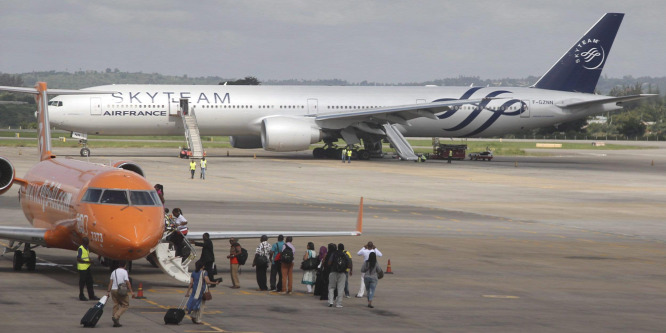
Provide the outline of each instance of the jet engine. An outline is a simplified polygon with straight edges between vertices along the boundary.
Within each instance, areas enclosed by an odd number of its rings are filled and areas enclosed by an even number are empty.
[[[230,143],[233,148],[246,149],[251,149],[262,148],[262,141],[261,136],[249,135],[240,135],[236,136],[230,136]]]
[[[6,159],[0,156],[0,194],[7,192],[11,187],[14,181],[15,171],[13,165]]]
[[[261,140],[264,149],[270,151],[284,152],[289,151],[299,151],[308,149],[311,144],[319,142],[322,137],[322,132],[315,124],[303,119],[284,117],[272,117],[262,120]]]
[[[113,167],[122,169],[134,172],[144,177],[144,173],[142,169],[138,165],[133,162],[127,161],[118,161],[113,164]]]

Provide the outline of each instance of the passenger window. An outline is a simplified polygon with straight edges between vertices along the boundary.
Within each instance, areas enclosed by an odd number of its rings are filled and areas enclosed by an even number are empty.
[[[154,206],[156,205],[153,199],[148,191],[130,191],[130,198],[132,205],[141,206]]]
[[[81,200],[83,202],[97,203],[102,193],[102,189],[88,189]]]
[[[101,198],[101,204],[121,204],[128,205],[129,203],[127,196],[127,192],[124,190],[105,190]]]

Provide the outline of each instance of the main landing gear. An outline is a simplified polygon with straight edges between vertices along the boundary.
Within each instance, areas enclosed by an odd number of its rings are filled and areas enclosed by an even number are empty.
[[[31,249],[37,246],[32,246],[28,243],[20,243],[15,246],[10,242],[10,247],[6,248],[4,252],[14,252],[13,259],[13,271],[21,271],[24,264],[28,271],[34,271],[36,266],[36,252]],[[23,251],[19,250],[21,244],[25,245]]]

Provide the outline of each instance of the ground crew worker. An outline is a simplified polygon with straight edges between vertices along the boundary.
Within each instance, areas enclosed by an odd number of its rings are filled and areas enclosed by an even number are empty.
[[[348,163],[350,163],[352,154],[352,150],[353,149],[349,148],[348,147],[347,152]]]
[[[79,298],[82,301],[88,301],[83,292],[84,286],[87,287],[88,296],[90,300],[99,300],[99,298],[95,296],[93,286],[93,280],[91,270],[91,266],[94,262],[90,259],[89,244],[89,239],[83,236],[82,243],[78,249],[77,258],[77,268],[79,275],[79,287],[80,291]]]
[[[206,164],[207,162],[205,157],[204,156],[200,162],[200,167],[201,171],[200,178],[201,179],[205,180]]]
[[[196,167],[196,162],[193,160],[191,160],[190,163],[191,179],[193,179],[195,173]]]
[[[453,151],[451,150],[449,150],[448,157],[448,163],[450,164],[452,160]]]
[[[341,157],[342,163],[344,163],[346,158],[347,153],[347,149],[346,147],[342,149]]]

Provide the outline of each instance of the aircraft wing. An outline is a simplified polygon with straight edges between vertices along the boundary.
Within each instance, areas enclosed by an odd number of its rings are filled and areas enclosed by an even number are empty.
[[[82,90],[58,89],[48,89],[47,92],[50,95],[73,95],[96,94],[110,94],[117,93],[114,91],[104,91]],[[20,87],[4,86],[0,86],[0,91],[5,91],[17,93],[28,93],[35,94],[35,88]]]
[[[44,246],[48,246],[45,241],[45,235],[48,229],[41,228],[23,227],[16,227],[2,226],[0,229],[0,239],[6,239],[12,241],[16,241],[28,243],[38,245]]]
[[[243,238],[258,238],[265,234],[270,238],[275,238],[280,235],[296,237],[315,237],[338,236],[360,236],[362,233],[363,199],[361,196],[358,212],[356,230],[352,231],[207,231],[211,239],[228,239],[232,237],[240,239]],[[204,232],[196,232],[190,230],[185,237],[189,240],[202,240]]]
[[[322,128],[335,129],[341,129],[356,123],[366,122],[370,122],[383,124],[388,122],[409,126],[409,120],[416,118],[423,117],[437,119],[437,114],[449,111],[453,107],[468,104],[477,104],[489,98],[473,99],[442,101],[429,103],[425,103],[369,109],[365,109],[339,113],[321,113],[316,116],[315,120]]]
[[[656,94],[640,94],[636,95],[632,95],[617,97],[611,97],[593,100],[583,101],[578,100],[572,101],[565,101],[556,105],[559,107],[564,108],[571,108],[588,107],[593,105],[597,105],[611,103],[618,103],[631,101],[635,100],[655,96],[659,96]]]

